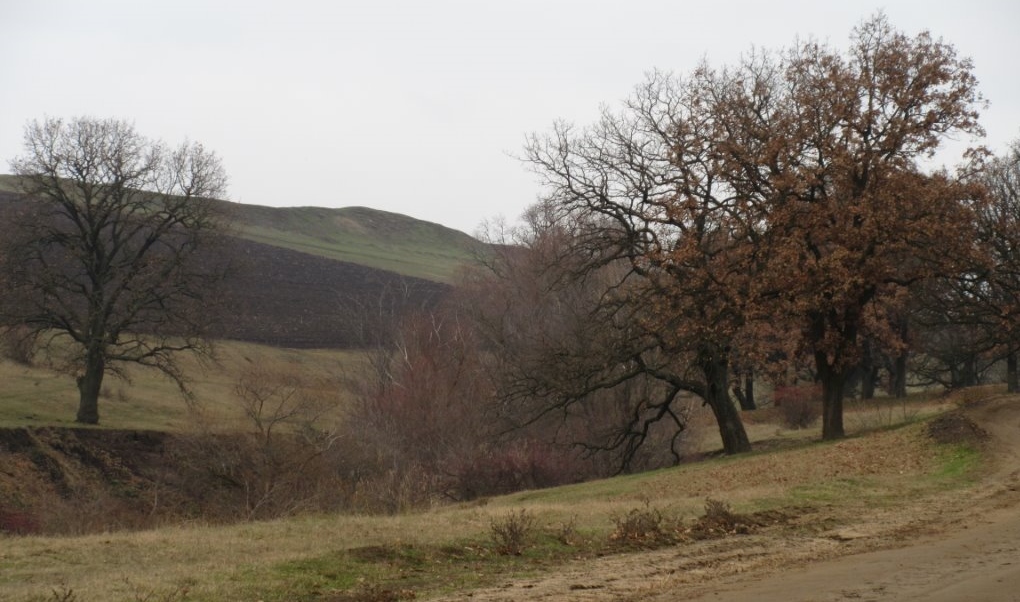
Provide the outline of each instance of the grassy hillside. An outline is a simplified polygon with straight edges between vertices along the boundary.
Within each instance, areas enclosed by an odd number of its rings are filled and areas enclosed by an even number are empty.
[[[403,215],[361,207],[336,209],[317,207],[280,208],[233,204],[227,207],[239,235],[250,240],[333,259],[439,282],[450,282],[459,268],[484,249],[484,245],[464,233],[440,225],[411,218]]]
[[[200,261],[217,263],[224,255],[232,258],[234,269],[223,300],[227,309],[217,320],[220,327],[212,333],[215,337],[288,347],[349,348],[364,344],[364,329],[360,323],[367,308],[384,306],[395,312],[434,305],[445,293],[455,274],[484,245],[460,232],[404,216],[361,208],[331,209],[309,207],[284,209],[221,203],[219,207],[230,215],[235,236]],[[18,213],[32,201],[13,193],[15,178],[0,175],[0,238]]]
[[[339,394],[340,385],[330,386],[328,382],[358,368],[362,356],[361,352],[333,350],[290,350],[238,342],[223,342],[218,345],[216,362],[200,362],[189,356],[182,356],[184,369],[203,417],[214,417],[222,428],[236,427],[242,413],[233,392],[235,382],[244,371],[253,367],[262,367],[273,372],[291,372],[307,381],[325,382],[322,395],[331,397]],[[128,366],[125,380],[108,374],[104,382],[99,406],[102,428],[146,430],[186,431],[194,428],[195,413],[184,400],[175,384],[154,370]],[[39,367],[29,367],[0,358],[0,427],[37,426],[79,426],[73,423],[78,396],[75,382],[71,375]]]
[[[450,282],[460,267],[485,250],[485,245],[464,233],[441,225],[416,219],[399,214],[362,207],[333,208],[315,207],[293,207],[281,208],[223,202],[220,207],[232,220],[236,234],[245,239],[331,259],[439,282]],[[0,192],[17,192],[16,177],[9,175],[0,175]]]
[[[473,588],[494,586],[501,596],[480,599],[527,599],[540,597],[527,579],[564,574],[557,585],[561,600],[599,588],[608,600],[611,588],[647,588],[669,578],[672,588],[718,576],[886,545],[964,505],[975,504],[969,492],[983,457],[967,444],[935,443],[927,423],[913,422],[904,427],[883,429],[835,443],[804,442],[792,448],[712,461],[683,467],[394,516],[324,516],[226,526],[187,525],[136,533],[109,533],[78,537],[6,537],[0,561],[0,596],[7,600],[222,600],[227,599],[357,601],[429,599],[439,595],[461,600]],[[500,553],[506,539],[498,534],[517,525],[523,546],[519,554]]]
[[[17,179],[14,176],[5,174],[0,174],[0,191],[11,192],[17,192],[18,190],[15,184]]]

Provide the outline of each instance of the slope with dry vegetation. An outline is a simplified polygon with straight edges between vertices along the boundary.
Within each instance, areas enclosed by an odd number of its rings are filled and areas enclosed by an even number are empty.
[[[673,469],[390,516],[335,515],[224,526],[183,525],[136,533],[108,533],[67,538],[6,536],[0,562],[0,594],[10,600],[135,600],[140,599],[221,600],[225,599],[390,600],[449,596],[460,600],[470,590],[474,599],[637,599],[663,592],[697,591],[744,573],[764,574],[784,566],[876,548],[902,545],[920,533],[930,533],[988,504],[1001,503],[1002,482],[982,478],[992,474],[1001,434],[983,443],[979,414],[952,414],[864,433],[836,443],[819,444],[772,425],[759,430],[794,441],[744,458],[721,458]],[[920,407],[938,410],[937,403],[914,401],[906,418],[915,418]],[[1005,408],[1016,399],[999,397],[989,402]]]

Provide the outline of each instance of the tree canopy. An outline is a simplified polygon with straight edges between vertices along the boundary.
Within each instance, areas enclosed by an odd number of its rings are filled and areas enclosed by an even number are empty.
[[[576,222],[582,214],[590,219],[574,241],[594,263],[624,258],[646,294],[640,295],[645,333],[654,333],[666,352],[701,368],[699,393],[716,412],[725,442],[727,424],[733,424],[726,387],[735,353],[762,362],[766,359],[810,357],[823,390],[823,438],[843,437],[842,406],[845,384],[862,359],[865,340],[892,347],[899,333],[887,323],[904,290],[939,274],[961,272],[973,258],[972,204],[979,193],[966,177],[923,167],[950,135],[980,136],[978,113],[982,104],[970,60],[958,57],[953,47],[924,33],[912,37],[895,30],[880,13],[855,27],[846,51],[812,41],[800,42],[780,52],[752,52],[735,65],[715,69],[707,63],[686,76],[653,73],[618,113],[606,109],[597,124],[585,129],[558,123],[551,134],[530,138],[525,159],[547,183],[545,201]],[[744,449],[734,433],[733,450]]]

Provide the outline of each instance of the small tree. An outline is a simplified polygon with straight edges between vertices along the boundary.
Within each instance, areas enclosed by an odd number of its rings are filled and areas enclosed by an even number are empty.
[[[182,351],[208,351],[200,336],[210,314],[208,304],[223,273],[222,263],[196,261],[199,251],[210,243],[219,223],[210,200],[224,193],[227,178],[218,156],[196,143],[185,143],[175,149],[143,137],[126,121],[82,117],[66,121],[56,118],[30,122],[25,129],[24,154],[10,163],[23,193],[29,198],[28,209],[19,216],[8,242],[8,292],[0,309],[3,323],[24,325],[51,350],[71,353],[66,365],[75,373],[80,396],[77,422],[91,424],[99,423],[98,397],[105,374],[125,362],[158,368],[186,390],[176,354]]]

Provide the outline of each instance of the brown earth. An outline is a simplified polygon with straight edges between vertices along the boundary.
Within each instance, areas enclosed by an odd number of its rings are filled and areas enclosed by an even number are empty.
[[[220,318],[216,337],[293,348],[341,348],[362,347],[375,342],[383,333],[387,323],[408,310],[433,306],[449,288],[447,285],[241,239],[233,239],[229,246],[241,265],[229,282],[225,300],[226,310]]]
[[[822,509],[802,518],[805,523],[838,525],[822,532],[792,528],[789,522],[749,534],[695,542],[667,549],[607,557],[575,563],[551,575],[505,583],[499,587],[470,592],[470,600],[488,602],[518,600],[568,601],[626,600],[648,602],[695,600],[718,602],[820,602],[846,600],[1001,601],[1020,600],[1020,404],[1015,397],[997,397],[936,420],[929,425],[929,434],[935,441],[981,445],[991,460],[977,485],[885,508],[875,508],[853,516],[840,516],[839,511]],[[466,599],[465,593],[447,599]]]
[[[304,484],[320,485],[330,474],[323,466],[339,471],[342,464],[333,457],[323,457],[321,462],[304,461],[301,473],[280,470],[281,474],[257,472],[266,456],[258,456],[257,441],[238,433],[187,434],[152,431],[51,427],[0,428],[0,535],[79,535],[109,531],[145,529],[197,520],[212,523],[225,523],[286,513],[279,505],[291,499],[304,503],[307,510],[330,510],[343,499],[345,491],[337,486],[328,490],[332,495],[315,495],[301,488]],[[262,498],[258,507],[253,509],[244,487],[259,485],[272,477],[286,487],[287,495]],[[290,438],[275,438],[274,449],[286,451]],[[286,457],[272,458],[283,463]]]

